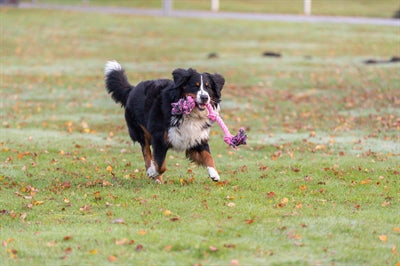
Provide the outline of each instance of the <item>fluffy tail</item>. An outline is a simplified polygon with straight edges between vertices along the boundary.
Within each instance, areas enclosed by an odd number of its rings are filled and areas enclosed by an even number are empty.
[[[112,99],[117,103],[120,103],[125,108],[127,102],[128,96],[130,92],[133,87],[128,81],[124,70],[120,64],[116,61],[108,61],[105,66],[104,72],[105,76],[105,83],[107,91],[111,94]]]

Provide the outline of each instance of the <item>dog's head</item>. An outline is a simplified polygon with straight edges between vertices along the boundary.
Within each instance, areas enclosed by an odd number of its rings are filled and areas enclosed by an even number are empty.
[[[221,75],[217,74],[203,73],[199,73],[195,70],[191,68],[187,69],[178,69],[174,70],[172,74],[174,79],[175,87],[180,97],[192,96],[196,103],[196,107],[203,111],[206,107],[206,104],[210,103],[216,109],[221,99],[221,91],[225,82],[225,80]]]

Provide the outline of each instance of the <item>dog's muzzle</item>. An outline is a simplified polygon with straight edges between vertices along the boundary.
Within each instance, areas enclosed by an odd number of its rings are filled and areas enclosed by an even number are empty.
[[[208,104],[210,100],[210,99],[209,95],[205,94],[201,94],[199,98],[197,102],[196,100],[196,106],[201,110],[205,110],[206,106],[206,104]]]

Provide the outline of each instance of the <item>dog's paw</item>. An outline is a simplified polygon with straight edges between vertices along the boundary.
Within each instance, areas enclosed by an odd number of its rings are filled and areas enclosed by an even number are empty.
[[[157,178],[160,174],[157,171],[155,165],[153,161],[151,161],[151,165],[150,166],[147,170],[146,172],[148,177],[153,179]]]
[[[207,167],[207,170],[210,178],[215,182],[216,182],[220,181],[220,177],[216,169],[212,167]]]

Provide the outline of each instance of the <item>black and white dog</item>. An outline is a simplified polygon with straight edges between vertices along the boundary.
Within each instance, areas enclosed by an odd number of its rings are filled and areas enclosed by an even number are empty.
[[[132,140],[140,143],[148,177],[160,182],[160,177],[166,170],[165,160],[167,151],[170,148],[180,151],[186,151],[186,157],[197,163],[206,167],[210,178],[214,181],[219,181],[220,177],[216,169],[210,150],[208,142],[212,123],[209,119],[206,104],[210,104],[215,111],[219,110],[221,91],[225,82],[224,78],[220,74],[199,73],[195,70],[190,68],[186,70],[179,68],[172,72],[173,80],[165,79],[150,80],[141,82],[134,87],[130,84],[121,65],[115,61],[108,61],[105,67],[105,81],[107,90],[116,103],[120,103],[125,109],[125,119],[129,130],[129,134]],[[172,104],[187,96],[191,96],[195,101],[196,106],[189,114],[171,115]]]

